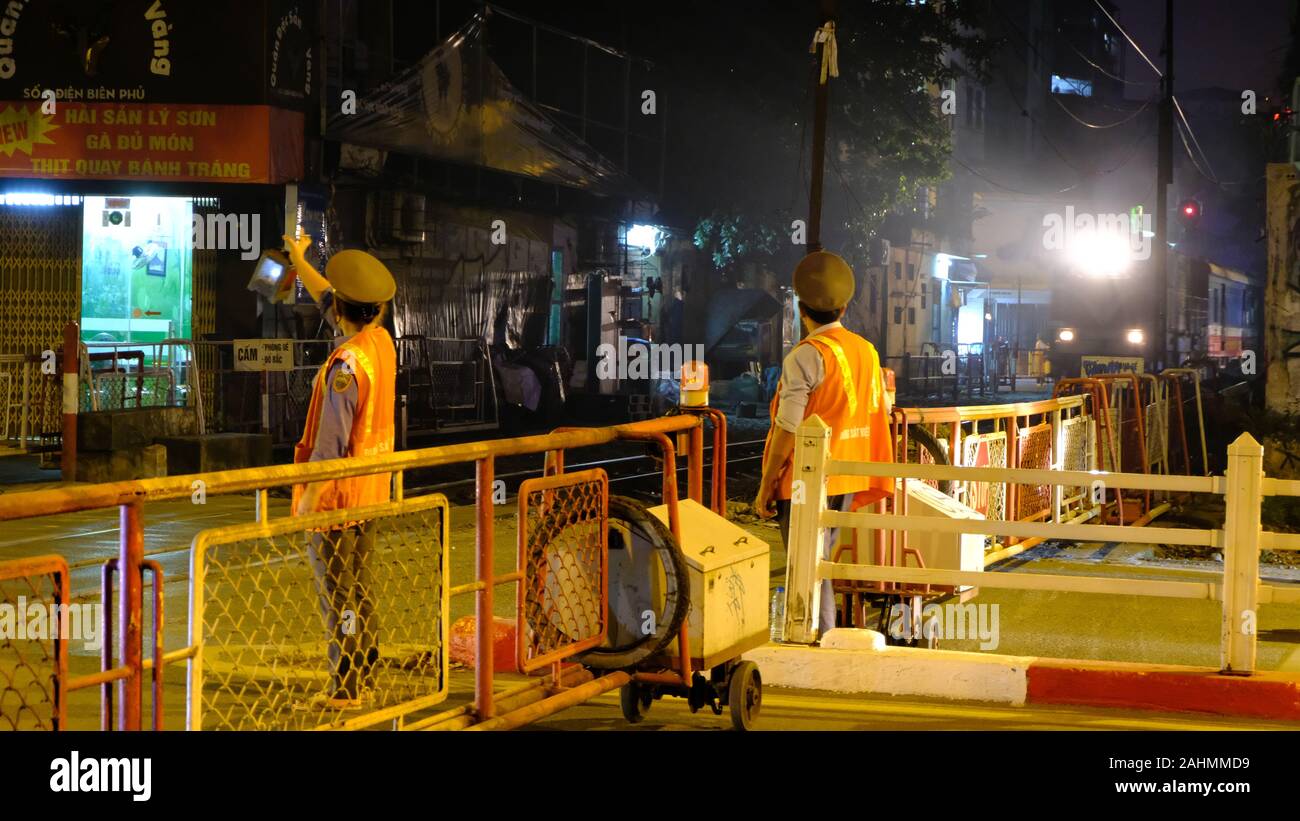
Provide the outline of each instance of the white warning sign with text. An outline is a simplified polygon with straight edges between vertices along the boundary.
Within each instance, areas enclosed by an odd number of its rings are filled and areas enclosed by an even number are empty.
[[[288,371],[294,368],[293,344],[292,340],[274,339],[238,339],[234,341],[235,371]]]

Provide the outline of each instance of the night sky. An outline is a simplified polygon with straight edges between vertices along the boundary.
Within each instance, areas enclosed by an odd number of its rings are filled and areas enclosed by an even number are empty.
[[[1292,0],[1175,0],[1174,36],[1175,40],[1175,91],[1214,87],[1255,90],[1260,99],[1277,91],[1277,79],[1290,37]],[[1164,58],[1161,54],[1165,3],[1160,0],[1116,0],[1120,10],[1119,21],[1153,62],[1163,70]],[[1130,49],[1127,59],[1127,79],[1146,82],[1157,78],[1142,59]],[[1129,97],[1142,97],[1151,86],[1129,86]]]

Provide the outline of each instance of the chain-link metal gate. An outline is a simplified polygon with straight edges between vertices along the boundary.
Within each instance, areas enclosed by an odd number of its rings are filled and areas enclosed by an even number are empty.
[[[1071,471],[1082,471],[1094,469],[1089,460],[1090,447],[1089,442],[1094,424],[1092,418],[1081,415],[1061,420],[1062,450],[1059,469]],[[1062,506],[1067,507],[1083,499],[1090,489],[1076,486],[1067,486],[1062,489]]]
[[[0,563],[0,729],[59,730],[66,726],[66,693],[69,639],[73,625],[80,631],[81,623],[71,624],[74,614],[70,601],[68,569],[65,560],[56,555]]]
[[[190,663],[189,724],[190,729],[300,729],[365,726],[432,706],[446,697],[448,661],[448,502],[437,494],[374,506],[205,531],[196,536],[191,553],[191,602],[190,643],[199,649]]]
[[[4,252],[0,257],[0,300],[5,306],[5,319],[0,324],[0,354],[36,355],[60,348],[64,325],[80,316],[82,216],[79,197],[56,197],[54,204],[0,205],[0,236],[4,237]],[[61,430],[62,386],[58,376],[36,367],[30,370],[28,393],[21,399],[29,403],[30,435],[54,434]],[[12,390],[21,390],[21,373],[11,374]]]
[[[603,470],[595,469],[524,481],[519,489],[519,565],[524,577],[518,589],[518,649],[520,669],[524,671],[540,668],[603,643],[607,629],[608,573],[607,523],[608,517],[608,478]]]

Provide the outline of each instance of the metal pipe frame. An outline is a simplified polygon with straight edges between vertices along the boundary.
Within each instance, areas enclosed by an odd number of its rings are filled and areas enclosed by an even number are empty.
[[[122,571],[116,614],[120,622],[117,638],[120,666],[115,668],[111,638],[105,646],[100,673],[69,682],[64,665],[57,681],[60,688],[104,685],[102,708],[103,722],[112,714],[114,682],[119,682],[118,728],[137,731],[141,725],[143,671],[153,669],[155,727],[162,727],[162,667],[176,660],[190,660],[197,670],[203,656],[192,631],[188,648],[169,655],[162,652],[160,631],[155,637],[154,656],[147,663],[143,656],[143,571],[154,572],[155,630],[162,630],[162,569],[143,557],[143,507],[146,502],[190,497],[194,478],[202,476],[208,494],[256,491],[259,498],[271,487],[475,461],[477,490],[476,581],[456,591],[477,593],[476,611],[480,625],[491,625],[494,587],[499,583],[517,582],[523,576],[516,571],[497,579],[492,564],[493,529],[492,490],[496,457],[537,453],[559,453],[568,448],[594,446],[625,439],[657,442],[664,454],[664,488],[672,532],[678,536],[676,458],[668,433],[687,433],[691,440],[690,457],[702,477],[702,416],[684,414],[603,428],[572,429],[551,434],[443,446],[372,456],[227,471],[0,495],[0,521],[118,506],[120,518],[119,556],[104,568],[105,618],[112,618],[111,590],[113,569]],[[479,630],[475,709],[480,721],[493,717],[491,630]],[[725,455],[725,422],[709,412],[716,424],[714,487],[725,489]],[[684,627],[679,637],[682,682],[690,683],[689,639]],[[719,503],[725,504],[724,492],[719,492]],[[189,687],[195,686],[192,668]]]

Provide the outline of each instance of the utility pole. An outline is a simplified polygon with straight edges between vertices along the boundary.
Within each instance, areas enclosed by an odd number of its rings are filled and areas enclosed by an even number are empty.
[[[823,64],[834,52],[827,56],[827,50],[834,48],[832,41],[824,41],[814,51],[815,108],[814,113],[808,233],[808,249],[810,253],[822,250],[820,235],[826,129],[829,100],[829,78]],[[835,23],[835,0],[820,0],[820,14],[823,25]]]
[[[1152,352],[1158,366],[1168,366],[1168,204],[1167,186],[1173,183],[1174,73],[1173,0],[1166,0],[1164,44],[1165,62],[1159,118],[1158,167],[1157,171],[1154,258],[1157,311],[1156,332]]]

